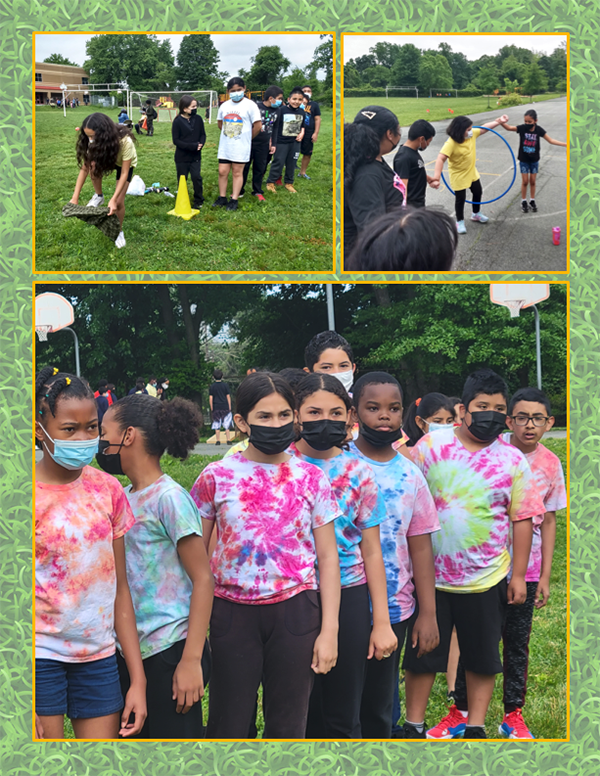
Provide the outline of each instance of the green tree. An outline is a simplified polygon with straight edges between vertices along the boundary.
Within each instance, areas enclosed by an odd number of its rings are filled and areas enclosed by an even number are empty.
[[[421,58],[419,69],[419,88],[427,92],[433,88],[442,89],[451,88],[453,84],[452,75],[452,71],[446,59],[443,55],[432,52],[426,52]]]
[[[391,75],[391,85],[396,86],[406,86],[417,85],[419,82],[419,67],[421,59],[421,52],[417,47],[412,44],[406,44],[400,47],[397,57],[393,65]]]
[[[531,96],[545,92],[548,88],[548,80],[544,71],[535,60],[527,68],[523,84],[523,92]]]
[[[516,80],[519,84],[522,83],[526,69],[526,65],[521,62],[512,54],[502,61],[501,72],[504,77],[510,79],[511,81]]]
[[[184,90],[194,90],[215,88],[215,81],[219,75],[217,68],[220,56],[212,40],[209,35],[198,34],[184,36],[177,54],[177,66],[174,71],[177,81],[177,89]],[[221,82],[218,89],[222,88]]]
[[[306,82],[312,80],[306,76],[306,75],[302,69],[296,67],[291,70],[291,72],[282,79],[279,84],[283,89],[285,97],[287,98],[293,88],[305,86]]]
[[[378,65],[391,69],[399,55],[401,47],[397,44],[393,44],[388,42],[379,42],[368,50],[375,56]]]
[[[379,88],[384,87],[387,85],[392,85],[390,80],[391,76],[391,71],[386,67],[379,65],[366,69],[363,78],[370,86]]]
[[[42,60],[46,63],[64,65],[79,67],[76,63],[70,60],[62,55],[57,53],[54,53]]]
[[[495,64],[491,63],[481,68],[474,82],[477,86],[479,88],[489,95],[500,86],[498,71]]]
[[[105,34],[92,37],[86,44],[87,58],[83,66],[90,74],[90,84],[126,82],[131,90],[151,90],[165,87],[166,83],[160,83],[157,87],[157,72],[164,72],[165,58],[165,51],[155,35],[122,34],[117,35]]]
[[[289,67],[291,63],[282,53],[279,46],[274,45],[260,47],[255,56],[251,58],[252,65],[246,76],[246,84],[248,88],[254,90],[267,88],[271,85],[281,83],[285,72]]]
[[[325,73],[324,86],[327,90],[333,88],[333,35],[320,35],[320,39],[325,39],[323,43],[316,47],[313,56],[313,60],[307,69],[307,73],[314,78],[319,70],[323,70]]]
[[[354,64],[346,64],[344,67],[344,88],[356,88],[361,86],[363,82],[359,73]]]
[[[372,54],[367,54],[348,61],[348,64],[352,64],[362,76],[364,72],[367,68],[376,66],[377,62],[376,57]]]

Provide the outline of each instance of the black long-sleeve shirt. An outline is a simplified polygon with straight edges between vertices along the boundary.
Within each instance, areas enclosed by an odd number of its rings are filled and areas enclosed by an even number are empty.
[[[180,114],[172,121],[172,139],[173,143],[176,147],[175,156],[175,162],[189,162],[194,161],[200,157],[201,152],[198,148],[198,143],[204,145],[206,141],[206,136],[203,119],[197,114],[191,116],[189,121]]]

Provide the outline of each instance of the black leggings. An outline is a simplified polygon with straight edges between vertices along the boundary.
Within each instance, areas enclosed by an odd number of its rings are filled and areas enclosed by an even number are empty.
[[[189,173],[193,186],[194,193],[193,202],[193,206],[197,207],[202,204],[204,200],[203,193],[203,184],[201,174],[201,157],[199,156],[196,160],[186,162],[176,161],[176,170],[178,185],[181,175],[185,176],[186,182]]]
[[[478,213],[480,210],[480,205],[482,198],[482,187],[479,180],[474,180],[469,187],[472,193],[472,209],[473,213]],[[464,189],[455,191],[455,210],[457,222],[464,220],[464,207],[467,193],[467,189]]]

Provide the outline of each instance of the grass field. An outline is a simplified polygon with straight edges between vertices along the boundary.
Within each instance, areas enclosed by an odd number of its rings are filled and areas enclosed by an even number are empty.
[[[503,109],[498,107],[494,98],[489,99],[490,108],[488,109],[488,97],[458,98],[427,98],[391,97],[387,99],[383,97],[361,97],[359,98],[345,98],[343,104],[343,114],[345,122],[351,122],[358,112],[367,105],[380,105],[388,108],[398,115],[401,127],[405,128],[418,119],[425,119],[429,121],[441,121],[453,118],[449,111],[453,110],[455,115],[466,115],[485,112],[489,110],[490,114],[502,113]],[[560,97],[560,94],[535,95],[534,102],[539,102]],[[519,110],[519,105],[506,110],[517,114]],[[528,101],[529,97],[523,97],[524,102]]]
[[[210,207],[218,195],[218,173],[217,154],[219,131],[216,123],[206,124],[207,141],[202,153],[202,169],[205,203],[199,214],[189,221],[166,215],[176,202],[163,194],[147,194],[142,197],[126,196],[124,229],[127,245],[120,250],[98,230],[74,218],[65,219],[61,212],[72,196],[78,172],[74,148],[78,133],[74,130],[92,110],[81,107],[64,113],[48,106],[37,106],[35,119],[35,271],[40,272],[223,272],[284,272],[331,271],[333,264],[333,185],[332,158],[333,114],[331,109],[323,108],[321,130],[308,171],[311,180],[296,178],[296,196],[279,187],[276,195],[265,191],[266,202],[262,204],[252,197],[250,185],[236,212]],[[177,184],[170,123],[155,123],[154,137],[136,136],[138,160],[136,172],[148,187],[156,181],[176,194]],[[115,177],[112,173],[104,182],[105,204],[115,190]],[[94,193],[89,178],[79,198],[84,206]],[[116,120],[118,110],[102,110]],[[192,184],[188,179],[188,191],[192,194]]]
[[[557,514],[556,546],[553,563],[550,598],[546,607],[535,611],[530,646],[530,657],[526,705],[524,709],[524,719],[537,739],[566,738],[567,698],[567,538],[568,528],[565,509]],[[212,460],[218,460],[220,456],[213,457],[193,455],[184,463],[165,455],[161,462],[163,470],[189,491],[202,469]],[[447,712],[445,675],[438,675],[428,705],[426,719],[427,728],[435,725]],[[502,675],[496,678],[495,690],[486,721],[488,737],[495,737],[503,716],[502,695]],[[566,472],[567,439],[548,439],[543,443],[559,457]],[[202,701],[205,724],[208,717],[208,703],[209,686]],[[260,702],[257,725],[260,738],[264,725]],[[70,721],[65,720],[65,737],[74,738]],[[401,689],[401,705],[404,710],[403,683]],[[129,481],[124,477],[119,477],[125,486]]]

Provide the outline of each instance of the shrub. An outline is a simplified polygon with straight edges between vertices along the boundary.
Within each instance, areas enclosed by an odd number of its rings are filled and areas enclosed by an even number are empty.
[[[505,95],[498,100],[498,105],[501,107],[507,107],[521,105],[523,104],[523,101],[519,95],[513,92]]]

